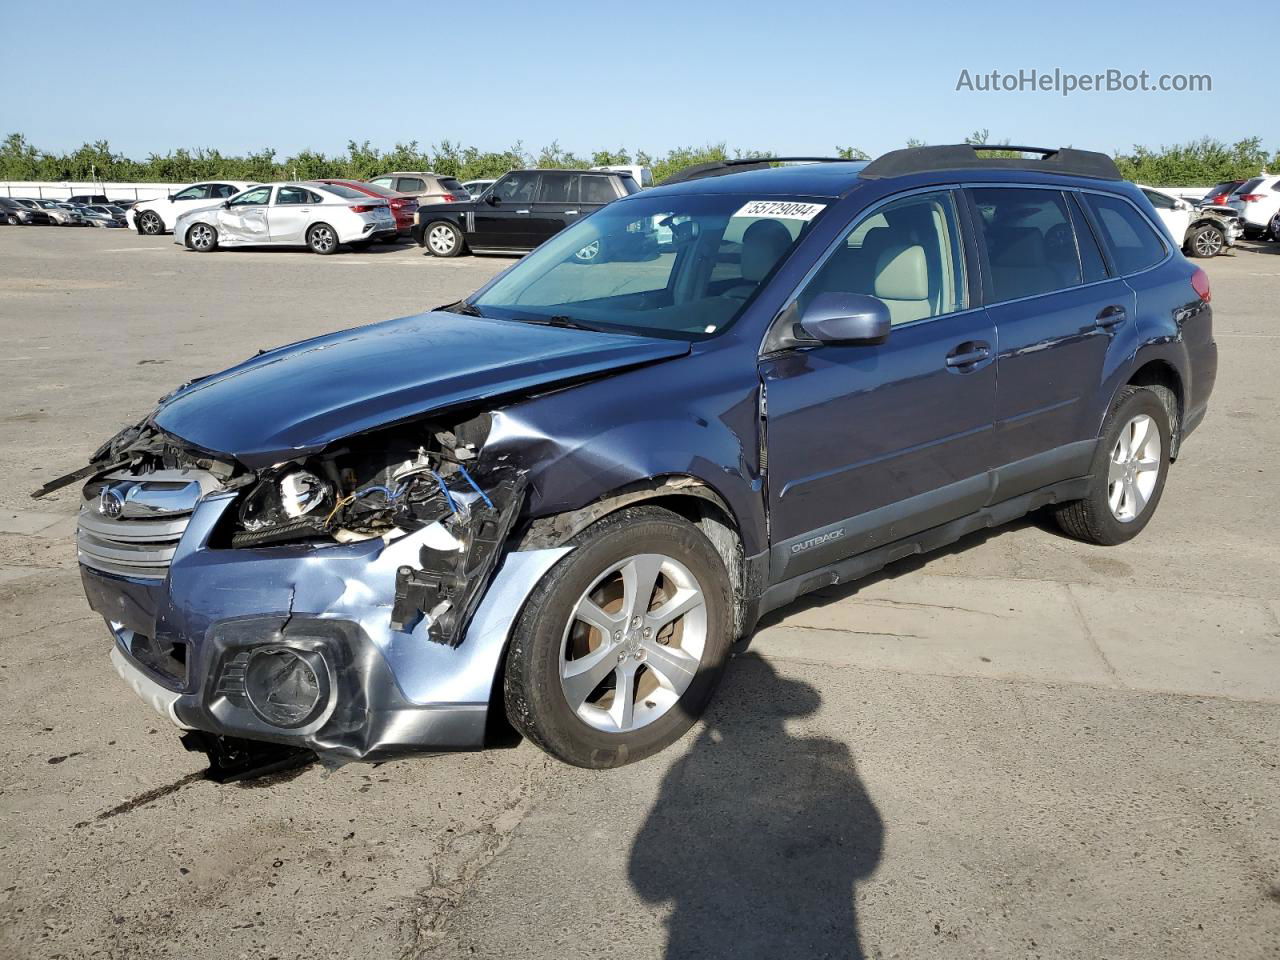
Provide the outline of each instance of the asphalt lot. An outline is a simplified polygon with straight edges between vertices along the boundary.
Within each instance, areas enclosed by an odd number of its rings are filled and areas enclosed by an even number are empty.
[[[1152,958],[1280,958],[1280,525],[1274,505],[1280,454],[1280,244],[1260,246],[1209,262],[1222,366],[1211,412],[1174,467],[1158,514],[1138,541],[1112,549],[1085,547],[1028,521],[795,604],[770,618],[735,662],[708,717],[670,752],[615,772],[595,773],[559,766],[525,743],[513,749],[302,772],[248,785],[219,786],[199,778],[203,765],[112,673],[106,630],[81,599],[72,543],[74,488],[36,504],[26,494],[46,479],[77,468],[100,442],[178,383],[282,342],[431,307],[466,294],[510,260],[428,260],[410,245],[325,258],[297,252],[227,251],[206,257],[124,231],[0,227],[0,452],[0,957],[63,957],[762,957]]]

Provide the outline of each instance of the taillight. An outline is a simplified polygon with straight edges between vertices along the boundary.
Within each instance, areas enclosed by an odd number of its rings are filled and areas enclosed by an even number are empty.
[[[375,205],[361,205],[350,205],[350,211],[357,213],[364,213],[369,212],[375,209]]]
[[[1265,196],[1262,194],[1246,194],[1240,196],[1239,199],[1244,202],[1258,202],[1264,200]]]
[[[1202,268],[1197,267],[1194,271],[1191,280],[1191,285],[1201,300],[1207,303],[1211,301],[1211,290],[1208,276]]]
[[[458,198],[451,194],[445,194],[441,196],[441,202],[455,202]]]

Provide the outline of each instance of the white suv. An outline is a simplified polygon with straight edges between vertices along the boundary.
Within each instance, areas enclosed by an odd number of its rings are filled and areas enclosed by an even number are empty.
[[[1241,215],[1247,235],[1254,237],[1261,235],[1280,241],[1280,175],[1264,175],[1247,180],[1229,197],[1227,203]]]
[[[171,231],[178,217],[183,213],[233,196],[254,185],[250,182],[226,180],[222,181],[196,183],[170,194],[166,197],[138,202],[130,209],[127,217],[129,226],[146,235],[157,235]]]

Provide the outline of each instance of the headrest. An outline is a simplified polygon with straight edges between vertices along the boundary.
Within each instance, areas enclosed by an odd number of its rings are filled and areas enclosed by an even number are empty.
[[[777,220],[768,219],[757,221],[749,226],[743,234],[740,266],[742,278],[747,281],[758,282],[766,276],[790,246],[792,242],[791,233]]]
[[[888,248],[881,254],[877,262],[874,295],[883,300],[908,300],[923,301],[929,298],[925,249],[919,245],[896,245]]]
[[[999,252],[994,259],[1002,266],[1011,267],[1044,266],[1047,261],[1046,249],[1043,236],[1038,229],[1030,227],[1007,229],[1000,234],[1000,247]]]

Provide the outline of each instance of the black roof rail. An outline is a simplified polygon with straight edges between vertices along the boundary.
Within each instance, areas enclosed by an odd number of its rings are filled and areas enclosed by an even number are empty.
[[[661,181],[660,185],[669,185],[699,179],[756,169],[764,169],[774,163],[787,162],[848,162],[847,158],[803,156],[805,157],[758,157],[730,159],[693,164],[680,170]]]
[[[864,167],[860,174],[862,179],[879,179],[917,173],[973,169],[1016,169],[1108,180],[1123,180],[1112,157],[1103,153],[1069,148],[1049,148],[995,144],[957,144],[903,148],[883,154]],[[982,157],[980,152],[1015,151],[1027,154],[1037,154],[1038,158],[1014,157]]]

